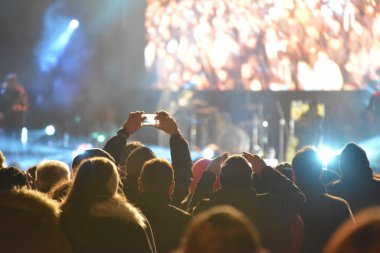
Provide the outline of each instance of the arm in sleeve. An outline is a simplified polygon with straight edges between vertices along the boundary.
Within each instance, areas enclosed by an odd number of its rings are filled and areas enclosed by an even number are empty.
[[[114,158],[116,165],[118,165],[120,161],[121,154],[125,151],[126,147],[126,143],[129,136],[128,131],[125,130],[127,129],[120,129],[117,134],[108,140],[105,145],[103,149],[107,152]]]
[[[186,140],[179,134],[175,134],[170,137],[170,148],[173,170],[174,168],[174,177],[176,184],[174,192],[172,198],[172,205],[178,206],[188,193],[188,189],[190,184],[192,180],[192,161],[190,153],[189,146]]]

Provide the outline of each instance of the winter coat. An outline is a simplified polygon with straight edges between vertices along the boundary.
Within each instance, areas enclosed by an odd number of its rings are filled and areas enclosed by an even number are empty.
[[[327,191],[332,195],[340,197],[346,200],[350,206],[353,213],[355,214],[361,210],[368,207],[376,205],[380,205],[380,181],[372,177],[372,175],[358,175],[355,178],[351,177],[342,177],[340,180],[336,181],[329,185],[327,185]]]
[[[87,216],[80,218],[75,217],[76,213],[71,213],[63,212],[61,219],[62,230],[65,234],[72,247],[74,252],[83,253],[89,252],[94,253],[98,252],[100,253],[107,252],[118,253],[116,252],[124,253],[128,252],[135,253],[148,253],[155,252],[155,246],[152,233],[149,224],[146,219],[139,211],[139,210],[128,203],[113,199],[98,201],[91,204]]]
[[[306,203],[300,212],[301,217],[304,223],[304,242],[302,252],[307,253],[316,253],[321,252],[324,246],[337,228],[345,221],[349,219],[353,220],[352,214],[349,206],[346,201],[340,198],[327,194],[325,188],[322,183],[317,180],[304,180],[302,181],[296,181],[297,186],[303,191],[306,197]]]
[[[137,205],[148,220],[151,225],[155,239],[156,246],[159,253],[168,253],[175,249],[179,246],[180,238],[183,233],[185,228],[191,219],[192,216],[188,213],[174,206],[170,205],[170,197],[166,194],[149,192],[145,192],[141,194]]]
[[[269,167],[265,167],[262,172],[261,177],[265,184],[270,185],[271,193],[257,194],[253,188],[244,186],[231,188],[227,188],[223,187],[211,195],[210,200],[201,202],[196,208],[195,212],[219,205],[231,205],[244,213],[253,223],[259,231],[262,242],[264,246],[270,249],[276,248],[277,233],[282,230],[285,224],[289,224],[294,218],[305,202],[305,197],[301,191],[289,180],[277,171]]]
[[[48,199],[46,195],[33,190],[21,189],[0,193],[0,252],[5,253],[23,252],[38,253],[49,253],[53,252],[60,253],[68,253],[72,252],[69,244],[60,230],[59,221],[60,210],[57,202]]]

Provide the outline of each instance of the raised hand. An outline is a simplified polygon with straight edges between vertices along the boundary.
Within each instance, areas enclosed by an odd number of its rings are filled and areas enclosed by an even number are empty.
[[[216,175],[219,175],[220,173],[221,167],[224,161],[227,159],[228,155],[226,152],[225,154],[218,156],[211,161],[207,168],[207,171],[211,172]]]
[[[154,118],[159,121],[157,125],[155,125],[156,128],[161,130],[169,134],[170,135],[179,134],[180,132],[178,128],[178,126],[175,120],[165,111],[160,111],[155,113],[158,115]]]
[[[250,164],[251,164],[253,172],[254,172],[260,175],[263,169],[267,166],[264,160],[258,156],[256,155],[251,154],[246,152],[243,152],[243,157],[247,159]]]
[[[128,119],[124,122],[123,127],[125,129],[127,129],[129,134],[132,134],[141,128],[141,124],[144,120],[143,116],[141,115],[145,113],[142,111],[138,111],[136,112],[131,112],[128,117]]]

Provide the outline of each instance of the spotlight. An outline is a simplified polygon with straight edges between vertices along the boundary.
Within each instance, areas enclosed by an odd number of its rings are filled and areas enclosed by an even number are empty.
[[[106,139],[106,137],[102,134],[101,134],[97,137],[97,141],[100,143],[103,143]]]
[[[28,139],[28,131],[26,127],[23,127],[21,133],[21,142],[22,144],[26,144]]]
[[[52,125],[48,125],[45,129],[45,131],[46,135],[50,136],[54,135],[56,130],[54,126]]]
[[[207,147],[209,148],[205,148],[202,152],[202,156],[207,159],[211,159],[209,160],[213,159],[214,155],[215,157],[215,151],[211,148]]]
[[[324,166],[326,166],[333,157],[340,153],[340,152],[331,148],[326,146],[321,146],[318,151],[318,155]]]
[[[80,23],[79,22],[77,19],[72,19],[69,24],[69,28],[73,30],[78,28]]]

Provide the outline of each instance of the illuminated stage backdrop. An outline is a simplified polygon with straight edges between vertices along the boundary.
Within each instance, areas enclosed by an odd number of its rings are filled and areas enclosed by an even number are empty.
[[[145,64],[151,79],[151,88],[178,90],[185,84],[191,83],[195,89],[228,90],[352,90],[363,89],[370,83],[379,80],[378,70],[380,66],[380,20],[379,3],[373,0],[359,1],[277,0],[263,0],[259,1],[245,0],[148,0],[146,14],[147,44],[145,50]]]

